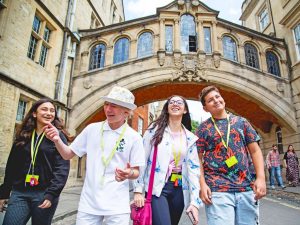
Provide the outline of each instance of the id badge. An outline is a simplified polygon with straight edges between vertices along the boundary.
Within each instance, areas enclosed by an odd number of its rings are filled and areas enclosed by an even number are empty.
[[[171,181],[174,182],[177,180],[181,180],[182,179],[182,175],[178,174],[171,174]]]
[[[238,163],[238,161],[236,157],[234,156],[232,156],[226,160],[225,161],[225,162],[228,167],[229,168],[233,166]]]
[[[27,173],[26,178],[25,182],[27,183],[30,183],[32,179],[32,178],[38,181],[39,179],[39,175],[28,174]]]

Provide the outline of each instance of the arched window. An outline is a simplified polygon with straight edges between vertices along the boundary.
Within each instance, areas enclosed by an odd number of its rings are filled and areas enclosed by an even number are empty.
[[[93,47],[91,51],[91,55],[89,69],[91,70],[95,69],[102,68],[104,67],[105,57],[105,52],[106,48],[104,44],[98,44]]]
[[[245,50],[246,64],[249,66],[259,69],[259,62],[258,53],[256,47],[251,44],[247,43],[248,44],[245,44],[244,48]]]
[[[128,38],[121,38],[115,43],[114,48],[114,54],[113,63],[115,64],[124,62],[128,60],[129,54],[129,42]]]
[[[237,54],[236,43],[232,37],[228,36],[224,36],[222,40],[223,46],[223,50],[224,58],[229,59],[235,61],[237,61]]]
[[[181,21],[180,25],[181,29],[181,49],[182,53],[195,52],[196,52],[196,33],[194,17],[190,15],[186,14],[181,16]]]
[[[266,54],[266,59],[267,63],[268,73],[271,73],[272,74],[280,77],[281,76],[280,74],[279,63],[278,58],[276,54],[270,51],[267,51]]]
[[[152,55],[153,40],[152,35],[150,32],[145,32],[141,34],[138,39],[138,50],[137,54],[138,58],[147,56]]]

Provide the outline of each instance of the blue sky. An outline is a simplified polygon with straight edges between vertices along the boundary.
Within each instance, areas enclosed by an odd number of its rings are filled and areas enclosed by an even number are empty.
[[[125,16],[125,20],[129,20],[146,16],[156,14],[156,8],[164,6],[173,1],[171,0],[123,0],[124,4]],[[224,19],[235,23],[240,24],[239,18],[241,14],[241,7],[244,0],[203,0],[202,2],[211,8],[215,10],[219,11],[219,17]],[[192,119],[196,120],[200,122],[211,116],[210,114],[203,111],[201,103],[197,101],[188,101],[190,111]]]
[[[125,12],[125,16],[126,20],[128,20],[146,16],[156,14],[156,8],[164,6],[173,1],[171,0],[123,0],[124,4]],[[211,8],[220,12],[218,16],[229,21],[240,24],[239,18],[241,14],[241,7],[244,0],[203,0],[202,2],[209,6]]]

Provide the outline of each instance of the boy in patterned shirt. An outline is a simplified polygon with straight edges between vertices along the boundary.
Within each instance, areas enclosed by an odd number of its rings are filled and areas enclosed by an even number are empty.
[[[259,223],[258,212],[258,200],[266,195],[266,188],[263,157],[261,150],[258,145],[259,137],[248,121],[244,118],[227,113],[225,109],[225,102],[216,86],[206,86],[200,94],[200,100],[205,111],[209,112],[212,116],[201,124],[195,134],[199,137],[197,144],[200,161],[200,170],[201,174],[200,179],[200,196],[205,205],[208,225],[218,225],[222,224],[231,225],[247,224],[252,225]],[[253,177],[253,171],[251,166],[252,162],[254,166],[256,177]]]

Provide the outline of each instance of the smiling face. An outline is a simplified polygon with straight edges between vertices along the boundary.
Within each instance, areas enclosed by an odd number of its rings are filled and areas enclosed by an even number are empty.
[[[220,116],[224,114],[225,113],[226,115],[225,106],[225,102],[220,93],[214,90],[213,90],[206,95],[204,99],[205,103],[205,104],[203,107],[203,108],[206,112],[210,112],[213,116]]]
[[[54,120],[55,116],[55,108],[53,104],[49,102],[46,102],[40,105],[39,106],[36,111],[32,113],[32,115],[35,119],[36,117],[37,126],[44,126],[49,123],[50,123]]]
[[[184,100],[181,98],[177,96],[175,96],[171,98],[168,103],[168,109],[169,117],[178,117],[178,116],[182,117],[183,114],[186,113],[185,104]]]
[[[123,125],[126,119],[129,115],[130,110],[121,106],[109,102],[105,102],[104,107],[104,112],[106,116],[107,120],[109,124],[112,129],[116,129]]]

